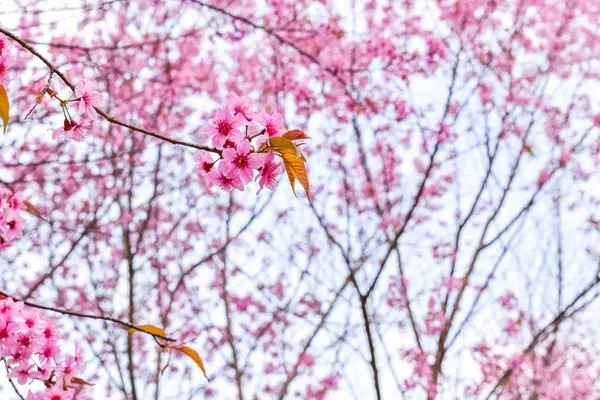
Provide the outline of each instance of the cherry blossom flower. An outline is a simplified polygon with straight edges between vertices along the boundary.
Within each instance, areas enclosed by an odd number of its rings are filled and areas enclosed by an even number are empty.
[[[50,363],[51,363],[49,358],[36,368],[38,369],[29,373],[30,377],[41,381],[45,381],[49,379],[53,371],[51,369]],[[58,352],[57,355],[55,356],[58,356]]]
[[[270,144],[269,138],[274,137],[281,136],[284,132],[285,129],[283,120],[283,116],[279,113],[268,114],[264,109],[258,116],[259,123],[264,127],[265,132],[265,136],[266,142]]]
[[[206,176],[207,181],[212,185],[216,186],[221,189],[225,191],[230,191],[234,189],[234,188],[243,191],[244,190],[244,186],[239,175],[240,174],[230,173],[225,163],[219,163],[218,167],[211,170]]]
[[[221,150],[227,140],[236,143],[244,138],[244,133],[239,128],[243,125],[246,120],[241,114],[232,115],[228,110],[218,110],[212,124],[208,126],[203,130],[205,134],[212,136],[212,142],[213,146]]]
[[[0,250],[10,247],[13,243],[21,237],[24,224],[24,221],[20,214],[23,204],[18,195],[5,190],[0,190]],[[0,315],[4,312],[0,309]]]
[[[251,98],[238,96],[236,93],[230,93],[227,97],[226,102],[227,108],[235,114],[241,114],[248,121],[252,121],[256,114],[253,108],[253,101]]]
[[[52,340],[51,341],[47,341],[43,347],[40,351],[40,354],[42,358],[47,359],[51,359],[60,355],[60,350],[58,346],[56,341]]]
[[[1,229],[3,236],[9,240],[13,240],[21,236],[22,229],[24,221],[23,219],[17,211],[13,209],[6,209],[0,217],[0,222],[3,224]]]
[[[271,151],[265,156],[264,161],[262,168],[259,173],[254,180],[259,180],[259,185],[260,187],[259,192],[266,186],[268,189],[273,190],[277,182],[278,177],[280,174],[280,164],[274,161],[275,153]]]
[[[211,156],[205,152],[198,152],[197,154],[196,152],[196,157],[199,167],[198,166],[198,171],[201,176],[205,176],[207,174],[212,170],[215,163]]]
[[[78,102],[79,111],[84,115],[90,120],[95,120],[97,116],[97,112],[95,111],[94,107],[99,105],[98,99],[97,97],[98,93],[94,91],[91,83],[86,80],[79,84],[75,88],[75,94],[78,99],[80,99]]]
[[[16,323],[16,328],[23,330],[33,330],[37,332],[41,332],[45,328],[47,324],[41,317],[38,313],[30,309],[26,309],[21,312],[21,317],[23,321]]]
[[[23,360],[15,367],[11,368],[11,369],[7,376],[10,378],[16,378],[18,383],[22,385],[26,384],[30,377],[30,371],[34,366],[27,361]]]
[[[55,129],[52,134],[52,138],[55,139],[62,137],[66,137],[75,141],[80,142],[84,140],[88,129],[91,122],[90,120],[84,120],[78,124],[76,121],[72,120],[65,119],[64,122],[63,127]]]
[[[242,183],[246,184],[252,181],[254,174],[253,169],[259,168],[263,164],[264,154],[252,153],[250,143],[246,140],[239,142],[236,149],[225,149],[223,152],[223,157],[227,170],[231,174],[239,174]]]
[[[73,397],[73,391],[66,391],[62,389],[61,385],[55,385],[45,392],[41,398],[43,400],[71,400]]]

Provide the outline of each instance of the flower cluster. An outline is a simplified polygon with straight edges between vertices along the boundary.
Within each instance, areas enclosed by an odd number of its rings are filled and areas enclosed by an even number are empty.
[[[277,183],[277,179],[281,172],[281,165],[275,161],[275,154],[269,150],[270,139],[282,136],[285,131],[282,114],[276,113],[270,114],[263,110],[259,112],[255,111],[252,99],[232,94],[227,98],[226,108],[217,111],[213,121],[210,125],[203,129],[203,134],[211,138],[212,144],[220,153],[220,157],[215,160],[207,153],[199,153],[198,158],[200,175],[204,176],[208,184],[226,191],[236,189],[243,191],[246,185],[253,181],[258,181],[261,190],[265,187],[272,190]]]
[[[57,329],[53,321],[44,317],[38,310],[25,307],[22,302],[15,302],[10,298],[0,299],[0,356],[8,371],[8,377],[22,385],[30,384],[34,381],[42,381],[46,387],[45,392],[37,394],[30,392],[26,400],[69,400],[83,389],[82,385],[87,383],[75,376],[83,370],[83,360],[77,348],[74,356],[67,356],[62,362],[57,362],[60,358],[60,349],[58,345],[58,334]]]
[[[85,81],[75,87],[75,98],[68,100],[60,100],[55,92],[47,90],[51,97],[57,98],[60,102],[64,117],[63,126],[52,131],[52,138],[55,139],[63,137],[71,139],[78,142],[83,141],[92,122],[97,116],[95,108],[98,104],[97,93],[89,82]],[[67,106],[71,102],[76,102],[80,115],[82,119],[78,122],[72,117]]]
[[[0,188],[0,250],[8,248],[17,240],[21,237],[24,223],[24,219],[21,217],[21,213],[25,208],[25,206],[18,194],[14,194],[7,190]]]

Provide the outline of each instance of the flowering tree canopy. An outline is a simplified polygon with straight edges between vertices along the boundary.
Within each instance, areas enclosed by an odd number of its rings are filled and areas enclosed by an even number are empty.
[[[0,395],[30,400],[121,399],[314,399],[339,398],[591,399],[600,397],[597,312],[600,289],[598,165],[600,158],[600,11],[596,0],[166,0],[0,1],[0,116],[3,128],[0,158],[0,360],[6,373],[0,379]]]

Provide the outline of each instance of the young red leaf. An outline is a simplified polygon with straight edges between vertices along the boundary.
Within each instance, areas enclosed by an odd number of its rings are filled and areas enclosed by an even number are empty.
[[[0,85],[0,116],[3,122],[3,126],[4,126],[3,132],[6,133],[9,117],[9,108],[10,106],[8,96],[6,91],[3,85]]]
[[[198,366],[201,370],[208,381],[211,379],[207,376],[205,368],[202,360],[196,351],[186,346],[182,346],[177,348],[179,350],[185,354],[193,360]]]
[[[80,378],[76,377],[72,377],[71,379],[71,383],[74,384],[92,386],[94,386],[94,384],[92,384]]]
[[[292,141],[296,140],[309,139],[311,138],[304,132],[300,130],[291,130],[282,135],[284,137]]]

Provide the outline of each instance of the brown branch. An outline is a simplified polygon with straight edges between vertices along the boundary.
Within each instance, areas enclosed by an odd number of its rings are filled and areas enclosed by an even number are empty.
[[[128,330],[131,329],[150,335],[155,339],[159,339],[171,342],[176,342],[176,340],[172,338],[158,334],[151,333],[139,328],[136,326],[127,322],[119,320],[115,318],[98,315],[88,314],[70,311],[63,309],[46,306],[26,301],[0,290],[0,296],[13,299],[16,302],[21,302],[25,305],[31,307],[74,317],[98,320],[101,320],[114,323],[120,325]]]
[[[592,300],[585,303],[578,307],[574,307],[582,298],[600,283],[600,273],[598,273],[595,279],[590,282],[558,315],[535,335],[526,349],[524,349],[523,354],[527,355],[533,352],[537,345],[548,337],[551,333],[556,331],[559,324],[560,324],[567,319],[573,317],[575,314],[583,309],[599,296],[597,295],[592,298]],[[485,398],[490,399],[498,388],[508,383],[513,373],[513,369],[508,368],[501,376],[490,392]]]
[[[346,93],[354,103],[356,100],[348,88],[351,87],[358,95],[359,99],[362,97],[355,86],[345,80],[338,74],[337,70],[329,67],[323,66],[316,56],[304,50],[290,40],[283,37],[270,28],[258,24],[245,17],[234,14],[224,9],[204,2],[199,0],[189,0],[192,2],[226,16],[232,19],[243,23],[253,28],[264,32],[275,39],[282,44],[291,48],[303,57],[324,70],[342,85]],[[367,102],[366,104],[371,107]]]
[[[209,152],[220,154],[219,150],[207,146],[203,146],[192,143],[170,138],[162,135],[121,121],[111,116],[106,112],[98,107],[94,107],[97,113],[110,123],[116,125],[126,128],[133,131],[139,132],[152,137],[169,143],[175,145],[179,145]],[[1,33],[15,41],[22,47],[40,60],[48,67],[50,71],[60,77],[63,82],[74,92],[75,90],[75,85],[52,63],[25,40],[1,27],[0,28],[0,33]]]
[[[223,299],[225,308],[226,326],[225,326],[227,341],[232,353],[232,360],[231,365],[234,369],[236,386],[238,394],[238,400],[244,400],[242,377],[243,375],[240,365],[237,348],[235,344],[235,338],[233,332],[233,325],[231,311],[231,306],[229,300],[229,294],[227,290],[228,280],[228,269],[227,248],[225,248],[223,252],[223,267],[221,272],[222,280]],[[227,212],[227,217],[225,221],[226,241],[230,239],[231,222],[234,199],[233,193],[230,193],[229,198],[229,202]]]

